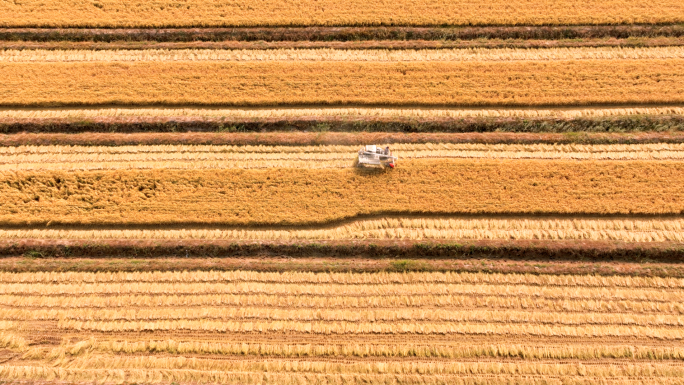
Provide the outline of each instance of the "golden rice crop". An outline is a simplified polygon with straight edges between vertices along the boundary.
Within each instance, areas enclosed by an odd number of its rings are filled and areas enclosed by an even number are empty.
[[[418,374],[425,375],[448,374],[508,374],[581,375],[604,377],[620,376],[629,377],[657,376],[671,377],[684,375],[684,370],[681,366],[664,363],[656,363],[648,364],[640,363],[601,365],[583,365],[579,363],[547,363],[525,362],[521,363],[459,362],[430,362],[412,361],[371,363],[367,362],[357,362],[343,363],[310,360],[302,361],[272,359],[259,361],[251,361],[215,360],[199,358],[189,360],[183,357],[126,357],[106,355],[96,355],[89,357],[79,357],[72,361],[72,368],[101,368],[103,363],[108,362],[117,367],[128,369],[191,369],[207,371],[218,370],[241,372],[300,372],[321,373]]]
[[[489,218],[481,219],[427,218],[421,219],[405,218],[358,221],[330,229],[278,230],[232,230],[210,229],[166,230],[61,230],[54,229],[0,230],[0,239],[192,239],[273,240],[288,241],[311,240],[390,239],[408,239],[412,240],[435,239],[490,239],[601,240],[618,240],[628,242],[646,242],[661,241],[684,242],[684,220],[676,219],[645,219],[641,220],[623,219],[497,219]]]
[[[582,108],[544,109],[465,109],[453,108],[449,109],[439,108],[424,109],[394,108],[293,108],[282,109],[274,108],[255,109],[225,108],[202,109],[186,108],[95,108],[71,109],[67,108],[53,109],[0,109],[0,119],[10,120],[41,119],[77,119],[81,120],[97,118],[175,118],[183,119],[192,118],[217,119],[298,119],[311,117],[319,119],[334,118],[479,118],[487,117],[492,118],[510,117],[523,118],[560,118],[567,119],[587,117],[603,117],[645,115],[684,115],[684,107],[664,107],[609,108],[605,107]],[[246,148],[251,146],[241,146]]]
[[[303,0],[296,3],[283,3],[275,0],[249,1],[240,4],[228,3],[216,0],[208,1],[191,0],[181,3],[163,0],[152,3],[141,3],[130,0],[101,0],[97,3],[81,0],[52,1],[47,3],[36,0],[28,0],[20,2],[5,4],[0,15],[0,27],[131,27],[135,28],[164,27],[304,26],[320,26],[419,25],[423,26],[444,25],[540,25],[586,24],[675,23],[684,21],[684,6],[677,0],[665,0],[647,3],[636,0],[610,0],[599,2],[588,0],[537,1],[531,2],[497,0],[453,3],[447,0],[434,0],[426,3],[407,0],[388,2],[377,0],[367,1],[353,0],[341,2],[332,0]]]
[[[86,284],[82,283],[62,284],[47,284],[37,283],[31,284],[11,283],[0,285],[0,294],[47,295],[78,295],[99,294],[103,295],[162,294],[173,293],[177,295],[198,293],[209,294],[292,295],[327,296],[331,297],[344,296],[362,297],[373,296],[470,295],[530,296],[534,295],[540,298],[561,299],[632,300],[674,302],[684,300],[684,292],[679,290],[647,289],[566,287],[495,284],[484,285],[480,284],[407,284],[399,285],[293,284],[271,283],[179,283],[106,283]]]
[[[527,325],[513,324],[495,324],[396,322],[389,323],[375,322],[354,322],[338,321],[334,322],[312,321],[308,322],[290,321],[243,321],[186,320],[178,321],[171,320],[163,321],[80,321],[63,319],[58,322],[58,327],[65,330],[105,332],[109,333],[124,332],[150,332],[181,331],[235,333],[299,333],[323,335],[386,334],[395,335],[489,335],[580,338],[597,337],[613,337],[622,338],[637,337],[667,340],[681,340],[684,336],[684,328],[659,328],[647,326],[597,325],[567,326],[531,324]]]
[[[30,161],[29,156],[61,156],[65,155],[89,161],[93,158],[79,158],[86,156],[110,157],[115,160],[114,156],[122,156],[124,160],[144,160],[143,155],[151,157],[168,154],[174,154],[190,156],[197,154],[223,154],[233,156],[237,159],[259,159],[268,156],[317,156],[325,155],[338,156],[342,154],[356,153],[361,146],[341,145],[292,146],[279,145],[275,146],[251,145],[158,145],[84,146],[47,145],[43,146],[23,146],[0,147],[0,156],[5,157],[13,156],[26,158],[7,158],[6,162]],[[453,152],[491,152],[496,153],[533,152],[571,154],[576,153],[621,153],[678,152],[684,151],[684,144],[678,143],[605,144],[557,144],[535,143],[526,144],[450,143],[392,143],[392,150],[405,157],[410,157],[414,153],[428,153],[434,156],[447,155]]]
[[[656,357],[662,360],[684,358],[684,350],[679,347],[642,347],[637,349],[632,345],[590,346],[570,345],[541,347],[517,344],[477,345],[468,346],[458,345],[426,345],[409,343],[388,345],[330,344],[321,345],[307,344],[226,343],[214,342],[162,340],[140,341],[98,341],[91,339],[61,348],[73,356],[92,351],[117,354],[155,353],[232,355],[247,355],[287,357],[323,357],[327,356],[370,357],[473,358],[498,358],[519,357],[527,359],[598,359],[607,358],[652,359]]]
[[[22,106],[87,105],[113,104],[118,105],[218,105],[222,106],[319,104],[324,105],[367,104],[392,106],[413,104],[462,106],[523,105],[529,106],[554,105],[684,103],[684,59],[627,59],[597,60],[477,62],[326,62],[157,62],[1,63],[0,99],[3,105]]]
[[[684,163],[663,161],[482,160],[444,160],[406,160],[393,172],[361,173],[354,169],[201,170],[179,171],[174,170],[82,172],[41,171],[27,172],[0,172],[0,221],[6,224],[164,224],[196,222],[200,217],[204,225],[285,224],[323,223],[363,215],[397,212],[456,214],[461,213],[538,213],[607,214],[679,214],[684,208],[684,200],[680,199],[684,186]],[[376,186],[387,186],[391,192],[391,200],[386,189]]]
[[[148,146],[25,146],[0,148],[0,170],[105,170],[128,169],[215,169],[238,168],[254,169],[263,168],[352,168],[358,147],[336,145],[328,146],[209,146],[171,145],[152,145]],[[594,145],[554,145],[540,144],[536,145],[486,144],[427,144],[398,144],[392,146],[393,154],[401,159],[450,158],[507,159],[565,159],[588,160],[684,160],[684,144]]]
[[[130,382],[130,383],[157,384],[161,382],[176,383],[215,383],[240,385],[247,384],[262,384],[297,385],[305,383],[323,383],[333,385],[339,385],[360,382],[366,384],[384,384],[398,382],[405,384],[437,385],[452,384],[474,385],[485,383],[494,385],[529,384],[547,384],[551,378],[573,383],[599,382],[605,381],[605,377],[593,377],[585,375],[575,376],[542,376],[519,375],[515,374],[497,375],[490,374],[484,375],[465,373],[454,375],[398,374],[319,373],[277,372],[229,372],[218,370],[207,370],[179,369],[175,370],[159,369],[133,369],[129,370],[107,369],[67,369],[44,366],[23,366],[1,365],[0,376],[8,380],[52,380],[58,378],[65,381],[79,382],[92,381],[119,383]],[[680,379],[675,377],[666,377],[648,376],[644,374],[637,381],[642,384],[657,384],[664,385],[681,383]],[[634,384],[632,379],[619,378],[612,383],[622,384]],[[100,367],[108,367],[113,361],[100,358]],[[496,364],[489,364],[492,368],[496,368]],[[583,367],[579,367],[580,373]]]
[[[106,309],[38,309],[3,309],[3,319],[15,321],[63,320],[86,321],[122,321],[131,322],[168,321],[222,321],[226,322],[247,321],[280,321],[373,323],[412,322],[431,323],[435,322],[464,323],[550,325],[584,326],[589,325],[613,325],[667,327],[684,327],[684,319],[679,315],[657,314],[587,313],[512,311],[472,309],[467,310],[455,309],[407,309],[403,308],[363,310],[357,309],[269,309],[251,307],[235,308],[206,306],[202,308],[163,308],[110,310]]]
[[[38,272],[22,273],[0,272],[0,283],[68,283],[72,284],[95,283],[194,283],[242,283],[246,282],[257,283],[323,284],[343,284],[347,285],[370,284],[382,285],[399,284],[500,284],[546,286],[643,288],[680,289],[684,288],[684,279],[679,278],[651,276],[645,277],[635,276],[549,275],[455,272],[384,272],[351,274],[328,272],[303,272],[295,271],[275,272],[239,271],[200,271],[108,272]]]
[[[188,306],[200,307],[217,306],[255,306],[281,308],[373,309],[395,307],[416,308],[429,307],[452,308],[481,308],[569,312],[573,313],[586,312],[626,312],[633,313],[684,314],[684,306],[681,302],[612,299],[571,299],[559,297],[547,298],[536,292],[530,291],[524,294],[519,293],[514,296],[508,295],[501,296],[480,294],[440,295],[422,295],[338,296],[278,295],[249,294],[245,295],[225,294],[179,295],[145,295],[141,294],[109,296],[92,295],[72,296],[4,295],[0,295],[0,305],[15,307],[35,307],[53,309],[102,309],[113,308],[167,306],[173,307]]]
[[[475,48],[471,49],[384,50],[377,49],[353,50],[327,49],[291,49],[255,50],[189,49],[105,50],[8,50],[0,51],[0,62],[133,62],[144,61],[148,62],[199,61],[334,61],[410,62],[441,61],[507,61],[530,60],[542,61],[557,60],[588,60],[603,59],[607,60],[630,59],[663,59],[684,58],[684,47],[671,46],[669,47],[583,47],[561,48],[521,49],[510,48],[494,49]]]

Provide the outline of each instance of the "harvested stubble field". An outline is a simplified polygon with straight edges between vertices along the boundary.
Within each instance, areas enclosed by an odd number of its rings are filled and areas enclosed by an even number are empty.
[[[0,273],[0,342],[4,358],[0,371],[4,380],[85,382],[192,383],[200,382],[281,384],[308,383],[416,383],[427,384],[478,383],[540,383],[552,380],[567,383],[679,383],[683,374],[680,362],[684,355],[681,313],[684,282],[673,278],[616,277],[451,273],[377,273],[373,274],[217,272],[107,273]]]
[[[511,105],[664,104],[682,103],[684,63],[679,47],[629,49],[583,48],[524,50],[438,50],[434,51],[336,50],[210,51],[206,50],[166,51],[100,51],[80,52],[58,51],[8,51],[0,61],[4,80],[0,87],[0,102],[8,106],[84,105],[231,105],[235,106],[264,105],[448,105],[452,106]]]
[[[155,27],[229,27],[260,26],[357,26],[400,25],[424,26],[443,25],[541,25],[616,24],[655,24],[680,23],[684,21],[684,5],[675,0],[648,1],[630,0],[611,0],[599,2],[593,0],[529,1],[520,0],[512,1],[497,0],[468,2],[462,1],[435,0],[428,2],[409,0],[386,1],[382,0],[361,1],[307,0],[284,4],[276,0],[250,1],[241,4],[216,1],[191,0],[182,2],[159,0],[142,4],[131,0],[101,0],[96,3],[83,0],[74,0],[45,3],[37,0],[30,0],[19,3],[4,3],[0,16],[0,27]]]

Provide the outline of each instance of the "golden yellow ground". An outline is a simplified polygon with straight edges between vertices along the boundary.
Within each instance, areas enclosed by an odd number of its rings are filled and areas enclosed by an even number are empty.
[[[617,60],[482,62],[375,62],[184,62],[6,63],[0,64],[3,80],[0,84],[0,103],[7,105],[96,104],[158,104],[251,105],[304,104],[344,104],[348,103],[397,105],[416,104],[480,105],[556,105],[606,103],[667,103],[684,102],[684,59],[660,59]]]
[[[4,172],[0,174],[0,221],[6,223],[156,224],[197,222],[206,224],[293,223],[326,222],[357,215],[388,212],[501,213],[649,213],[678,214],[684,210],[684,163],[667,161],[490,160],[442,160],[405,160],[395,171],[373,174],[351,169],[310,170],[306,169],[228,170],[64,172],[60,171]]]
[[[604,1],[588,0],[492,0],[464,1],[434,0],[428,1],[406,0],[302,0],[287,2],[273,0],[230,2],[215,0],[192,0],[180,1],[158,0],[147,1],[119,0],[71,0],[55,1],[26,0],[19,2],[3,2],[0,14],[0,26],[7,27],[32,26],[60,27],[146,27],[214,26],[369,25],[515,25],[520,24],[535,25],[651,23],[674,23],[684,21],[684,3],[678,0],[608,0]]]

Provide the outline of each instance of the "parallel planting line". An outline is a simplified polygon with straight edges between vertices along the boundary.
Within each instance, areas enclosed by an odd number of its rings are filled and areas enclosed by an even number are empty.
[[[132,0],[102,0],[96,5],[87,0],[65,0],[46,3],[39,0],[26,0],[21,2],[4,4],[0,16],[0,27],[95,27],[112,28],[217,27],[290,26],[398,26],[491,25],[538,25],[653,24],[680,23],[684,21],[684,6],[679,0],[663,0],[646,4],[639,0],[608,0],[600,2],[589,0],[538,0],[533,2],[521,0],[498,0],[459,2],[456,7],[450,0],[433,0],[429,2],[398,0],[390,2],[379,0],[349,0],[342,2],[334,0],[301,0],[295,3],[284,3],[278,0],[247,1],[238,4],[212,0],[189,0],[182,3],[166,0],[156,1],[153,6]]]
[[[582,299],[547,298],[530,292],[530,294],[500,295],[412,295],[348,296],[276,295],[195,294],[181,295],[146,295],[142,294],[124,295],[64,295],[58,296],[42,295],[0,295],[0,305],[8,308],[47,309],[53,310],[66,309],[125,309],[133,310],[163,306],[195,308],[211,306],[237,307],[248,306],[259,306],[277,309],[313,309],[317,308],[334,309],[383,309],[393,307],[401,307],[409,309],[428,308],[504,309],[534,311],[563,311],[569,314],[580,313],[622,313],[645,314],[667,314],[684,315],[684,304],[676,302],[637,300]]]
[[[449,284],[478,284],[483,285],[498,284],[550,286],[589,287],[603,288],[608,287],[637,288],[684,289],[684,279],[652,276],[643,277],[633,276],[551,275],[454,272],[378,272],[370,274],[358,274],[287,271],[282,272],[239,271],[163,271],[143,272],[139,271],[115,272],[38,272],[22,273],[0,272],[0,283],[138,283],[240,283],[343,284],[348,285],[371,284],[393,285],[426,283]]]
[[[454,108],[448,109],[440,108],[428,109],[394,108],[290,108],[283,109],[273,108],[256,109],[224,108],[201,109],[193,108],[110,108],[62,109],[0,109],[0,120],[10,121],[64,119],[95,119],[128,118],[151,119],[155,118],[198,119],[295,119],[314,118],[383,119],[390,118],[413,119],[438,118],[442,119],[463,118],[554,118],[565,119],[646,115],[652,116],[665,115],[673,115],[684,116],[684,107],[667,107],[592,108],[532,109],[460,109]]]
[[[160,321],[187,321],[191,320],[233,322],[269,321],[336,322],[386,322],[459,323],[463,322],[493,324],[527,324],[576,326],[589,325],[613,325],[667,327],[684,328],[684,319],[681,315],[661,314],[592,313],[468,309],[432,309],[398,308],[362,310],[358,309],[279,309],[255,307],[233,308],[208,306],[200,309],[196,308],[160,307],[144,309],[49,309],[0,309],[3,319],[10,321],[74,320],[79,321],[125,321],[129,322]]]
[[[253,146],[131,146],[107,147],[66,146],[23,146],[17,147],[0,148],[0,170],[92,170],[143,169],[215,169],[238,168],[248,169],[265,168],[342,168],[353,167],[358,146],[275,146],[271,147]],[[600,145],[531,145],[429,144],[400,144],[392,146],[393,153],[401,159],[446,158],[515,159],[565,159],[588,160],[684,160],[684,144]]]
[[[333,228],[279,229],[258,230],[240,229],[164,229],[157,230],[135,229],[124,230],[118,229],[89,230],[73,229],[0,229],[0,239],[213,239],[286,241],[317,240],[386,239],[408,239],[412,240],[435,239],[519,239],[584,240],[617,240],[631,242],[671,241],[676,242],[684,242],[684,219],[568,219],[564,218],[552,219],[509,219],[481,218],[466,219],[452,218],[386,218],[388,219],[360,220]]]
[[[102,50],[8,50],[0,51],[0,63],[30,63],[105,62],[177,62],[236,61],[241,62],[264,61],[288,62],[292,61],[337,62],[409,62],[454,61],[459,62],[540,61],[595,60],[673,59],[684,58],[684,46],[625,48],[617,47],[596,47],[529,49],[496,48],[409,50],[391,50],[369,49],[362,50],[314,49],[234,50],[214,49],[194,49]]]
[[[398,62],[265,61],[131,62],[18,63],[0,62],[3,81],[0,85],[0,104],[9,107],[125,105],[218,106],[373,105],[397,106],[401,105],[440,106],[510,106],[666,104],[684,103],[684,59],[625,59],[493,61],[457,62],[453,61]]]
[[[464,373],[456,375],[397,374],[319,373],[290,371],[286,372],[241,371],[181,369],[132,369],[126,370],[112,369],[111,365],[120,361],[113,357],[107,360],[97,356],[99,367],[110,367],[106,369],[90,369],[58,368],[50,366],[30,365],[0,365],[0,377],[9,380],[18,380],[49,381],[58,378],[74,382],[88,382],[99,381],[117,383],[157,384],[161,381],[172,383],[216,383],[236,385],[256,383],[286,385],[292,385],[313,382],[340,385],[361,381],[366,384],[385,384],[394,382],[421,385],[466,384],[480,384],[485,383],[495,385],[528,384],[547,384],[549,380],[598,383],[609,379],[625,385],[649,384],[670,385],[681,384],[680,378],[675,376],[663,377],[660,372],[645,369],[647,376],[638,371],[636,377],[612,377],[610,373],[613,367],[607,365],[605,375],[595,377],[584,374],[574,376],[569,374],[561,375],[541,374],[540,367],[530,366],[536,374],[519,375],[519,369],[514,367],[508,368],[509,374],[472,374],[472,369],[464,367]],[[582,367],[576,366],[572,372],[582,372]],[[484,363],[492,368],[497,368],[496,363]],[[503,372],[496,369],[496,373]]]
[[[591,346],[581,345],[549,346],[544,347],[515,344],[501,344],[485,346],[451,346],[411,343],[362,345],[351,343],[342,345],[334,344],[283,344],[210,342],[165,340],[137,341],[95,341],[91,340],[64,347],[65,352],[79,352],[74,354],[96,351],[101,353],[118,354],[154,353],[173,352],[180,354],[247,355],[273,357],[353,357],[377,357],[381,358],[396,357],[439,358],[496,358],[523,357],[527,360],[552,359],[652,359],[656,357],[661,360],[672,359],[684,359],[684,349],[677,347],[641,347],[637,349],[630,345],[616,346]]]
[[[561,337],[579,338],[600,337],[641,337],[675,341],[684,339],[684,329],[641,326],[602,325],[564,326],[555,325],[551,326],[535,324],[500,324],[393,322],[389,323],[377,322],[352,322],[338,321],[332,322],[314,321],[310,322],[288,321],[219,321],[207,320],[197,321],[193,320],[173,321],[90,321],[60,320],[57,325],[60,329],[80,331],[93,331],[113,333],[120,332],[148,332],[183,331],[233,333],[304,333],[328,335],[380,334],[399,335],[448,335],[455,334],[478,335]]]
[[[664,302],[683,301],[684,293],[680,290],[603,288],[551,287],[543,287],[522,285],[432,284],[380,285],[308,284],[206,283],[131,283],[109,284],[5,284],[0,286],[0,295],[60,296],[107,295],[113,296],[130,295],[166,295],[171,292],[179,295],[204,294],[227,295],[225,294],[267,296],[279,295],[283,296],[300,295],[331,297],[408,296],[434,296],[455,295],[488,296],[498,295],[503,296],[536,296],[537,298],[579,300],[614,300]]]

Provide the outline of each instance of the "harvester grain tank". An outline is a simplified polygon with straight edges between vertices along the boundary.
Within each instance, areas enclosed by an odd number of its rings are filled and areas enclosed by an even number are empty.
[[[358,151],[358,167],[390,168],[394,168],[399,157],[393,156],[388,146],[383,149],[381,146],[373,145],[367,145]]]

